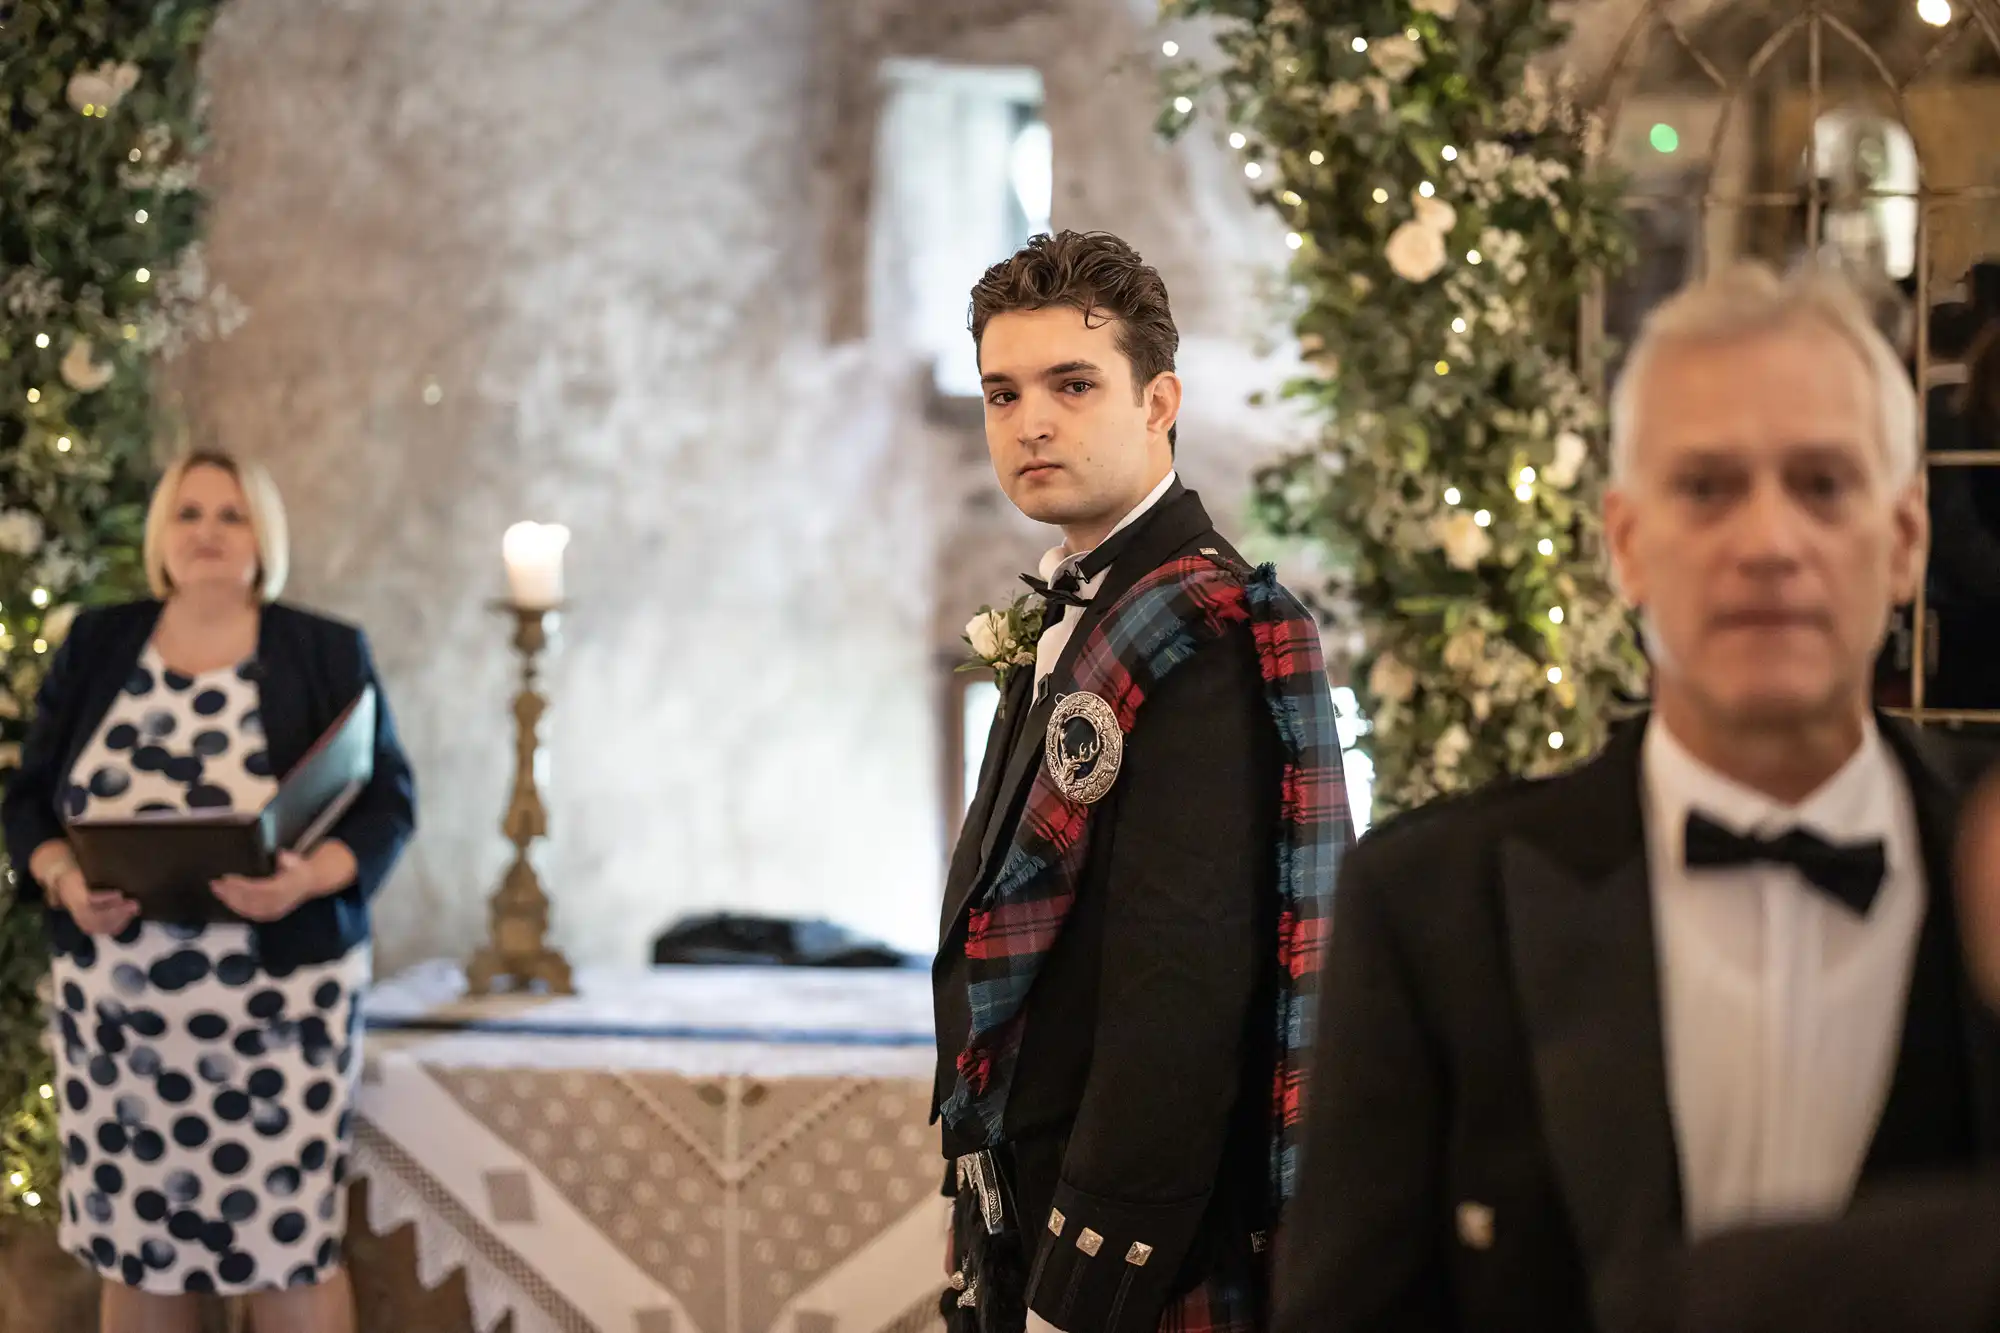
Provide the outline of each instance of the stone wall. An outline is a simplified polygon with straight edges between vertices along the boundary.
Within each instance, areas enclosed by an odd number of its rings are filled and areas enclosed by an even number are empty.
[[[914,949],[932,936],[941,862],[939,659],[971,606],[996,596],[1048,538],[990,504],[979,436],[926,410],[920,367],[871,334],[865,287],[877,67],[894,54],[1033,65],[1043,73],[1056,143],[1056,225],[1118,229],[1165,270],[1188,339],[1185,469],[1234,519],[1248,466],[1281,432],[1241,399],[1274,372],[1246,350],[1264,320],[1254,274],[1285,253],[1212,131],[1172,149],[1154,139],[1153,37],[1127,0],[733,0],[727,5],[603,0],[234,0],[208,54],[214,114],[212,269],[253,311],[235,339],[190,353],[175,375],[196,432],[267,459],[294,508],[296,598],[360,620],[371,633],[422,784],[422,833],[379,909],[378,968],[471,949],[508,850],[497,831],[511,773],[507,628],[487,603],[500,590],[499,533],[522,516],[572,525],[571,609],[548,669],[551,835],[543,861],[561,943],[577,962],[637,963],[651,935],[682,911],[705,908],[827,915]]]

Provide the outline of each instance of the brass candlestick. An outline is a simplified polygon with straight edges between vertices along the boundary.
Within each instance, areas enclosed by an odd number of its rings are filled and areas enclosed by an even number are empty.
[[[547,816],[538,782],[542,744],[539,728],[547,703],[539,688],[539,660],[548,643],[550,623],[561,607],[531,608],[501,602],[496,608],[515,616],[513,645],[522,659],[521,682],[513,707],[516,724],[516,767],[512,793],[502,830],[515,847],[514,860],[490,902],[491,941],[476,953],[467,970],[469,993],[492,994],[504,980],[509,990],[527,990],[539,984],[548,994],[574,994],[570,965],[546,940],[550,904],[531,860],[530,847],[547,833]]]

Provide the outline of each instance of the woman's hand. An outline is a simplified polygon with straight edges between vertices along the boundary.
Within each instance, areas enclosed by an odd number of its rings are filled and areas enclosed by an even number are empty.
[[[58,872],[51,886],[51,891],[56,900],[72,917],[80,929],[93,936],[116,935],[124,931],[138,915],[140,908],[137,902],[114,891],[92,889],[79,868],[72,865]]]
[[[244,919],[259,923],[276,921],[290,913],[303,903],[326,892],[321,875],[312,862],[289,849],[277,853],[277,870],[271,877],[257,878],[232,875],[212,880],[211,889],[222,903]]]

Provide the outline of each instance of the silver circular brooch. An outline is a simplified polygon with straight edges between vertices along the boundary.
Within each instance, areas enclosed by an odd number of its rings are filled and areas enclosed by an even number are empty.
[[[1121,767],[1124,735],[1112,706],[1104,699],[1087,691],[1065,695],[1056,706],[1046,732],[1045,753],[1048,770],[1059,791],[1070,800],[1082,805],[1093,805],[1111,790]]]

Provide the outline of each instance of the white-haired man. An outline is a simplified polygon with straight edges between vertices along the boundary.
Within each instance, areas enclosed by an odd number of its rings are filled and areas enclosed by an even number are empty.
[[[1666,1311],[1659,1262],[1684,1244],[1754,1224],[1841,1216],[1857,1196],[1924,1172],[1970,1169],[2000,1153],[2000,1026],[1968,995],[1952,893],[1952,846],[1971,763],[1870,707],[1872,669],[1893,605],[1914,595],[1926,539],[1912,386],[1858,301],[1834,278],[1739,266],[1681,294],[1651,317],[1617,391],[1607,535],[1620,587],[1643,616],[1654,670],[1653,712],[1565,776],[1501,786],[1387,822],[1355,849],[1339,885],[1300,1188],[1282,1248],[1276,1328],[1282,1333],[1617,1330],[1657,1326]]]

